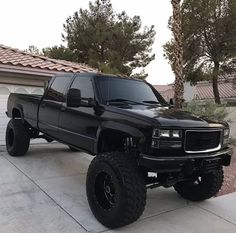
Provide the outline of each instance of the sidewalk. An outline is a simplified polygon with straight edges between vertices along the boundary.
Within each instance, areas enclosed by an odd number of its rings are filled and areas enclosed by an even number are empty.
[[[26,156],[19,158],[10,157],[5,151],[5,147],[0,147],[0,233],[66,233],[91,232],[105,232],[168,233],[236,233],[236,193],[214,198],[198,204],[188,202],[180,198],[173,189],[168,189],[160,188],[152,190],[148,190],[147,197],[147,205],[144,213],[139,220],[135,223],[125,227],[111,231],[107,229],[95,220],[88,206],[85,189],[86,171],[92,157],[84,153],[73,153],[63,145],[55,143],[51,144],[32,145],[29,152]]]

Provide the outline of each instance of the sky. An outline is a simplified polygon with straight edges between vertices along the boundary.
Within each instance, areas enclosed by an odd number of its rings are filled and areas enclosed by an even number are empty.
[[[62,44],[61,35],[63,32],[63,23],[65,23],[66,19],[81,8],[87,8],[89,1],[87,0],[6,0],[1,1],[0,16],[0,44],[24,50],[27,49],[30,45],[34,45],[40,49],[51,46]],[[174,75],[167,60],[163,56],[163,50],[162,46],[172,37],[171,33],[167,26],[168,24],[168,20],[172,13],[171,0],[148,0],[144,1],[130,0],[111,0],[113,7],[116,12],[126,11],[129,16],[140,15],[144,27],[145,26],[155,25],[156,37],[153,47],[153,51],[156,55],[156,58],[146,67],[146,71],[149,75],[147,80],[152,84],[168,84],[174,82]]]

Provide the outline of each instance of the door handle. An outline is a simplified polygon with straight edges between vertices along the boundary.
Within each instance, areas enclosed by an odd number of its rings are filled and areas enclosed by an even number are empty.
[[[45,102],[44,104],[43,102],[41,105],[42,108],[45,108],[46,106]]]

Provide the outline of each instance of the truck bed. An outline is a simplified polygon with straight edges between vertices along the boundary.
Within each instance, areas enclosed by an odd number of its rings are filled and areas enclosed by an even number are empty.
[[[15,107],[17,107],[17,109],[20,109],[21,113],[24,117],[24,118],[32,127],[37,128],[37,123],[38,111],[39,103],[41,102],[42,96],[42,95],[27,94],[23,94],[11,93],[8,99],[7,108],[7,115],[12,118],[13,115],[18,113],[15,111]]]

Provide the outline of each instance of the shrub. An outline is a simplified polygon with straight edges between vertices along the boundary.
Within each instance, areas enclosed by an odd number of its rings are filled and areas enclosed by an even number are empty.
[[[220,121],[225,120],[226,116],[227,118],[228,113],[226,109],[226,105],[219,105],[209,101],[207,102],[201,102],[194,101],[187,103],[187,104],[184,108],[184,110],[190,112],[195,115],[198,116],[210,119],[211,120],[218,120]]]

